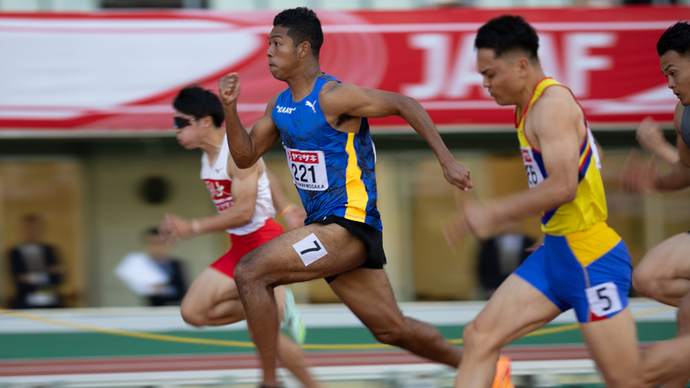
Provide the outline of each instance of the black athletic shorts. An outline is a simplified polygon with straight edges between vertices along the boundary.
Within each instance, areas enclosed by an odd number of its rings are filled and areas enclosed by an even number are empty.
[[[325,225],[335,223],[346,229],[352,235],[362,241],[367,249],[368,253],[366,260],[359,268],[366,268],[381,269],[387,263],[383,248],[382,239],[382,232],[364,223],[350,220],[337,216],[331,215],[324,218],[316,220],[313,222]],[[328,283],[332,282],[338,275],[324,278]]]

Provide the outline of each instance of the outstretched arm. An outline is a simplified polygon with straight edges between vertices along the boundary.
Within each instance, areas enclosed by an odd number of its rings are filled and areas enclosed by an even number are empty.
[[[372,118],[399,116],[408,122],[412,127],[429,145],[436,155],[443,170],[444,176],[450,183],[466,191],[473,186],[470,180],[470,173],[463,165],[456,161],[442,140],[432,120],[418,101],[412,98],[396,93],[372,89],[365,89],[353,84],[343,83],[334,83],[326,90],[322,91],[320,98],[321,107],[327,118],[337,118],[343,115]]]
[[[259,158],[279,140],[280,134],[271,116],[277,95],[268,104],[263,116],[253,127],[250,135],[241,123],[237,110],[237,100],[241,91],[241,83],[238,73],[229,73],[221,78],[219,82],[219,92],[224,110],[229,149],[236,164],[240,168],[246,168],[253,165]]]
[[[491,236],[501,224],[508,220],[515,220],[544,211],[550,210],[575,199],[577,194],[578,178],[579,152],[581,141],[578,137],[578,129],[582,122],[582,112],[566,88],[555,87],[547,89],[542,99],[533,108],[530,118],[530,130],[536,137],[546,170],[548,176],[533,188],[505,196],[486,203],[468,201],[464,207],[467,222],[475,237],[484,238]]]
[[[252,219],[254,214],[258,189],[258,183],[260,164],[256,164],[247,169],[234,169],[232,177],[232,196],[234,204],[223,212],[212,216],[193,219],[186,219],[173,214],[166,214],[159,226],[160,235],[169,245],[173,245],[180,240],[185,240],[197,235],[236,228],[248,224]]]
[[[621,189],[634,192],[640,192],[653,191],[657,189],[666,190],[676,190],[685,188],[690,186],[690,147],[687,146],[681,137],[680,132],[680,126],[684,107],[679,102],[674,113],[674,125],[677,135],[677,152],[678,158],[672,166],[671,171],[662,176],[659,176],[654,162],[655,152],[647,165],[644,164],[639,154],[633,150],[626,162],[621,172],[620,183]]]
[[[670,165],[672,165],[680,159],[679,154],[677,149],[665,139],[662,129],[656,121],[650,117],[646,117],[640,124],[636,132],[636,138],[643,149],[655,155],[660,159]]]

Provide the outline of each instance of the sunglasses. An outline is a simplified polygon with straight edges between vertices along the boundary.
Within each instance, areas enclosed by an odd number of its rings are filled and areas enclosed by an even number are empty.
[[[174,128],[177,129],[181,129],[190,125],[192,121],[197,120],[201,117],[193,117],[189,119],[182,117],[176,116],[172,119],[174,119]]]

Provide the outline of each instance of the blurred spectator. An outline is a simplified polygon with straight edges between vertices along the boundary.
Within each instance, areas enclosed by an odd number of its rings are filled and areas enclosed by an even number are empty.
[[[535,244],[535,240],[525,235],[518,230],[518,225],[516,222],[515,225],[507,226],[505,233],[493,237],[482,244],[479,255],[478,266],[478,274],[485,298],[489,298],[506,278],[532,253],[528,250]]]
[[[11,249],[9,255],[12,275],[16,289],[16,296],[12,307],[18,309],[31,308],[48,308],[63,307],[61,297],[58,291],[58,287],[62,280],[62,271],[55,248],[42,242],[45,225],[44,221],[39,215],[31,214],[23,217],[22,221],[23,243]]]
[[[179,306],[187,290],[187,286],[182,262],[170,256],[170,248],[160,236],[157,228],[150,228],[144,232],[144,252],[137,252],[127,255],[120,263],[116,269],[116,273],[134,292],[147,298],[149,306],[166,306],[175,305]]]

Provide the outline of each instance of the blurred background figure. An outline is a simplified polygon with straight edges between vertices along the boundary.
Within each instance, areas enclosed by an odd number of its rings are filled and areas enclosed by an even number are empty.
[[[115,271],[118,276],[136,293],[146,298],[150,306],[179,306],[187,290],[184,267],[181,261],[170,256],[171,249],[160,236],[157,228],[153,227],[144,232],[143,238],[144,246],[144,252],[130,253],[120,262]]]
[[[487,299],[491,296],[505,279],[528,257],[531,252],[530,248],[535,244],[535,240],[521,232],[517,222],[512,222],[504,226],[505,232],[482,242],[478,257],[478,274],[482,290],[481,297]]]
[[[62,301],[57,288],[62,281],[62,271],[55,248],[42,241],[45,225],[44,220],[38,214],[30,214],[23,217],[22,224],[23,242],[12,249],[9,254],[12,277],[16,288],[16,296],[13,303],[13,308],[19,309],[34,308],[49,308],[62,307]]]
[[[168,281],[164,284],[157,286],[154,294],[149,296],[149,305],[154,306],[159,306],[174,305],[179,306],[187,290],[187,285],[183,263],[179,260],[170,256],[171,249],[160,236],[157,228],[153,227],[146,232],[144,237],[145,251],[155,263],[167,276]]]

